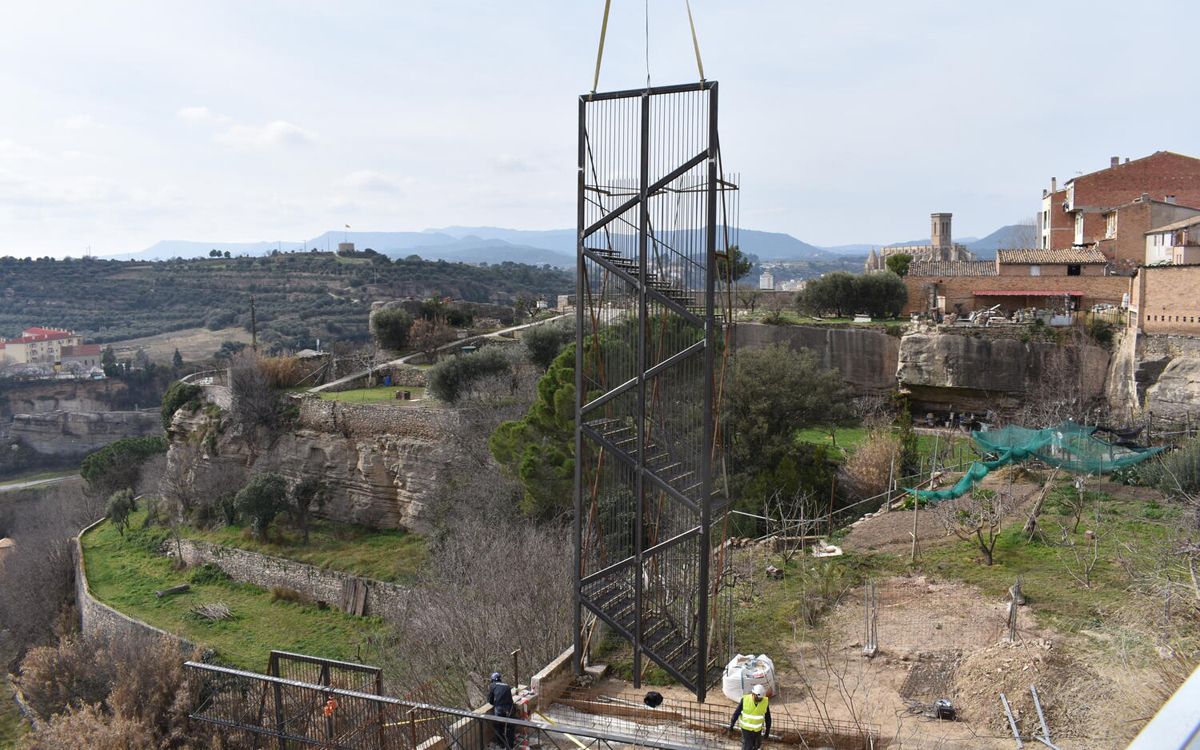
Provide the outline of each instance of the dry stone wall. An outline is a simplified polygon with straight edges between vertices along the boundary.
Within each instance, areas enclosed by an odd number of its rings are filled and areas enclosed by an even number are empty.
[[[235,580],[268,589],[280,587],[297,591],[309,600],[338,607],[345,583],[358,577],[341,571],[329,570],[287,559],[201,541],[183,539],[179,544],[182,560],[189,565],[213,564]],[[390,622],[402,622],[406,617],[406,609],[411,596],[410,589],[396,584],[370,579],[360,579],[366,586],[365,615],[379,617]]]
[[[79,612],[81,633],[88,639],[103,641],[118,639],[127,643],[152,642],[158,639],[166,638],[177,644],[183,653],[195,651],[195,645],[191,642],[122,613],[95,598],[88,585],[85,562],[82,550],[81,539],[89,530],[103,521],[103,519],[83,530],[73,541],[73,552],[75,559],[75,597]]]

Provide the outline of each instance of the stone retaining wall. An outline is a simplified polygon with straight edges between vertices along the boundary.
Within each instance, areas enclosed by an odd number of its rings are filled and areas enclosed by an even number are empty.
[[[280,587],[297,591],[309,600],[324,602],[337,609],[342,596],[343,583],[357,577],[345,572],[322,569],[312,565],[255,552],[196,540],[182,539],[179,545],[183,561],[189,565],[214,564],[235,580],[268,589]],[[366,585],[365,614],[391,622],[404,621],[411,591],[403,586],[371,579],[360,578]]]
[[[454,416],[450,410],[420,406],[407,406],[388,404],[361,404],[307,397],[300,400],[299,426],[317,431],[343,435],[347,437],[373,437],[379,435],[396,435],[419,439],[430,440],[440,439],[444,433],[445,420]]]
[[[191,642],[122,613],[98,600],[92,595],[88,583],[81,541],[81,537],[105,519],[101,519],[84,529],[73,540],[73,553],[75,557],[75,594],[80,616],[81,631],[85,638],[104,641],[119,639],[126,642],[150,642],[164,637],[176,643],[183,653],[194,651],[196,647]]]

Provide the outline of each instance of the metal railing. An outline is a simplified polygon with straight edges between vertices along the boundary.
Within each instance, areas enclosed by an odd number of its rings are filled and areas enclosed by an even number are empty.
[[[687,750],[688,746],[586,728],[543,724],[303,682],[246,671],[189,661],[185,666],[201,678],[200,700],[189,715],[193,720],[223,728],[224,733],[253,741],[254,746],[284,750],[317,747],[328,750],[485,750],[498,728],[510,727],[522,746],[583,749],[656,748],[660,750]]]

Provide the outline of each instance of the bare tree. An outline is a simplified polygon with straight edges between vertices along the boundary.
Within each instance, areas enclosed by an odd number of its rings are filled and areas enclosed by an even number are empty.
[[[1060,526],[1060,546],[1055,551],[1056,558],[1072,579],[1085,589],[1090,589],[1092,582],[1091,575],[1099,559],[1098,552],[1099,548],[1100,532],[1096,530],[1091,531],[1087,540],[1082,544],[1073,538],[1064,526]],[[1069,560],[1065,552],[1070,554]]]
[[[762,291],[752,286],[746,285],[738,285],[736,288],[736,300],[739,307],[746,311],[752,316],[763,297]]]
[[[985,488],[973,488],[969,494],[934,505],[935,514],[946,530],[964,541],[973,541],[983,556],[986,565],[992,565],[994,550],[1008,503],[1008,492],[999,492]]]

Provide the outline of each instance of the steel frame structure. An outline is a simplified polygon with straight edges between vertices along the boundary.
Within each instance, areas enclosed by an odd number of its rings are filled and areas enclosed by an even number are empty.
[[[732,601],[718,607],[728,568],[723,545],[728,502],[720,412],[731,339],[730,304],[718,305],[719,273],[731,253],[728,204],[738,187],[723,177],[719,147],[717,82],[582,95],[579,102],[575,400],[575,669],[581,672],[598,621],[632,644],[635,686],[639,686],[646,656],[694,692],[700,701],[724,664]]]
[[[615,750],[634,746],[661,750],[686,750],[688,746],[587,728],[560,725],[549,726],[520,719],[483,715],[477,712],[403,700],[381,695],[189,661],[185,665],[201,685],[200,700],[189,715],[192,720],[218,727],[227,737],[244,740],[237,746],[279,750],[323,749],[328,750],[416,750],[433,747],[455,750],[484,750],[497,724],[508,724],[531,747],[583,750]]]

